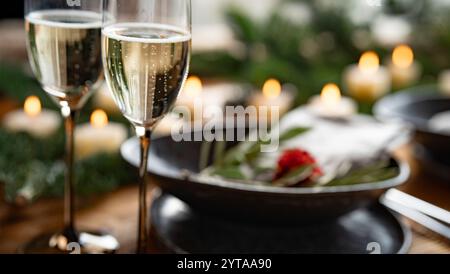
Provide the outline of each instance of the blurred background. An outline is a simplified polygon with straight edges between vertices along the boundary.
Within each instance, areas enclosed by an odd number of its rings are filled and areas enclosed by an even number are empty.
[[[450,2],[445,0],[418,1],[402,0],[348,0],[339,2],[324,0],[317,1],[257,0],[242,1],[234,0],[202,1],[193,0],[193,31],[194,55],[191,73],[202,77],[209,78],[231,79],[260,86],[271,76],[285,83],[293,83],[298,89],[298,103],[303,102],[311,95],[320,92],[322,86],[328,82],[342,83],[342,73],[348,65],[358,62],[359,58],[364,51],[371,50],[375,51],[386,66],[396,45],[406,43],[413,49],[415,57],[421,65],[421,76],[414,80],[414,84],[436,83],[441,72],[449,67],[448,48],[450,42],[449,21]],[[23,9],[21,1],[16,1],[0,12],[2,37],[0,45],[0,59],[4,62],[26,62],[25,46],[21,20]],[[394,90],[404,88],[405,84],[394,86]]]

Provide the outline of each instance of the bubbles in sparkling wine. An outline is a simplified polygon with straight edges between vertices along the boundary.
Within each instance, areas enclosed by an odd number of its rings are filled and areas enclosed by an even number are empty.
[[[69,102],[73,106],[80,107],[87,94],[92,91],[102,78],[101,51],[101,15],[93,12],[70,10],[45,10],[30,13],[26,17],[26,25],[29,55],[34,73],[46,91],[58,100]]]
[[[168,112],[175,100],[187,75],[190,49],[190,35],[182,31],[169,26],[161,25],[133,23],[115,25],[105,28],[103,32],[103,39],[104,63],[107,80],[111,88],[115,100],[126,117],[137,126],[151,127]]]

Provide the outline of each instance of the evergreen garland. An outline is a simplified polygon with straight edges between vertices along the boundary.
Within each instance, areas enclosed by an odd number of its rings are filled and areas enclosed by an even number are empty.
[[[64,187],[64,131],[62,126],[53,136],[46,139],[37,139],[26,133],[11,133],[0,127],[0,182],[4,184],[6,199],[11,202],[31,202],[41,197],[56,196],[62,196]],[[127,164],[118,153],[113,154],[102,154],[93,156],[76,163],[76,175],[77,195],[83,196],[112,191],[122,184],[132,183],[137,180],[136,171]],[[21,103],[32,94],[38,96],[41,100],[43,107],[57,110],[55,103],[49,98],[34,79],[26,74],[21,68],[10,64],[0,64],[0,94]],[[79,123],[89,121],[89,115],[93,109],[89,102],[81,115]],[[129,125],[121,116],[111,116],[112,120]]]
[[[201,76],[211,76],[251,83],[259,87],[269,78],[274,77],[283,82],[294,84],[298,89],[298,104],[304,103],[310,96],[319,93],[324,83],[335,82],[342,85],[342,73],[349,64],[355,64],[364,50],[374,50],[383,58],[390,58],[392,49],[385,48],[376,44],[371,37],[370,22],[357,25],[349,19],[349,11],[353,8],[350,1],[320,0],[316,1],[298,0],[284,0],[267,19],[261,22],[254,20],[244,11],[235,7],[229,8],[226,13],[227,20],[237,39],[244,47],[242,54],[237,55],[224,51],[193,54],[191,72]],[[416,59],[422,64],[424,76],[418,84],[427,84],[435,81],[439,72],[450,67],[449,49],[450,45],[450,5],[438,6],[426,0],[390,0],[379,2],[383,5],[382,10],[386,15],[401,16],[411,24],[413,31],[411,45],[415,52]],[[303,4],[311,13],[310,22],[305,24],[297,23],[284,14],[283,6],[286,3]],[[368,35],[365,48],[358,47],[354,37],[357,30]],[[303,46],[315,52],[307,54],[301,50]]]

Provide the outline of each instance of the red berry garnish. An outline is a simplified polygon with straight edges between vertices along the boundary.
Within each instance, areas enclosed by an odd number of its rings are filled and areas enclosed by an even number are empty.
[[[314,167],[313,171],[310,177],[306,180],[298,183],[303,183],[309,181],[314,181],[318,177],[323,175],[321,168],[317,165],[317,161],[311,154],[304,150],[300,149],[291,149],[283,152],[278,161],[277,171],[275,176],[275,180],[282,178],[284,176],[290,172],[303,166],[307,166],[309,165]]]

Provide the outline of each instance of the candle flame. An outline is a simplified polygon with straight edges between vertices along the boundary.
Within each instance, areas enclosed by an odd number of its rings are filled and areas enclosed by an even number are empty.
[[[266,81],[263,87],[263,93],[266,98],[277,98],[281,93],[282,89],[281,85],[279,81],[275,79],[270,79]]]
[[[361,57],[359,61],[359,66],[360,70],[366,73],[370,73],[370,74],[374,73],[378,71],[380,65],[380,61],[378,56],[375,52],[371,51],[367,52],[365,52]]]
[[[90,122],[93,127],[96,128],[101,128],[105,127],[108,123],[108,117],[104,110],[95,110],[92,114],[90,118]]]
[[[26,114],[32,117],[34,117],[38,116],[41,112],[42,108],[41,103],[38,97],[36,96],[31,96],[26,98],[24,105],[24,110]]]
[[[340,102],[342,97],[341,92],[339,88],[336,84],[332,83],[329,83],[324,86],[321,93],[321,99],[325,104],[330,105],[334,105]]]
[[[184,89],[185,94],[191,97],[195,97],[200,95],[203,89],[203,86],[201,81],[199,77],[195,76],[190,76],[187,80]]]
[[[414,61],[414,55],[413,51],[409,46],[405,45],[398,45],[394,50],[392,56],[392,60],[394,65],[399,67],[402,68],[407,68],[411,66]]]

